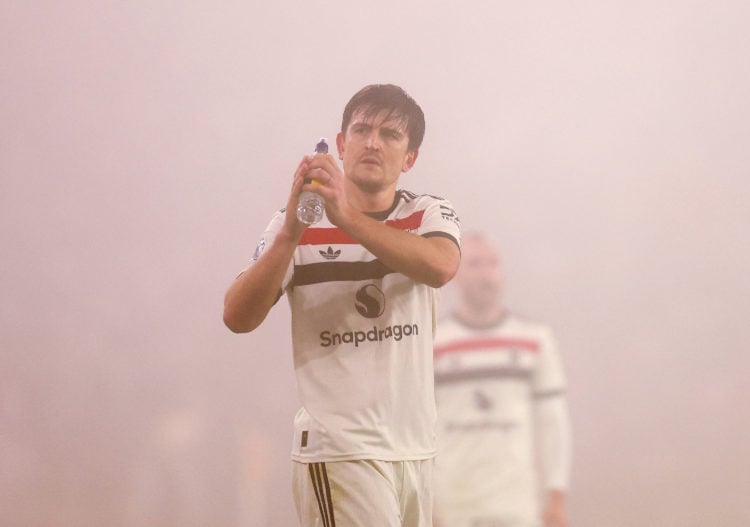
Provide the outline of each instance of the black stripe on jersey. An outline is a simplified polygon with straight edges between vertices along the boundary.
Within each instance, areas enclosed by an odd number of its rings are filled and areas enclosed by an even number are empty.
[[[418,194],[414,192],[400,189],[396,192],[392,206],[388,209],[384,211],[373,213],[364,213],[369,216],[381,221],[386,219],[397,206],[400,200],[408,204],[422,196],[428,196],[439,201],[444,201],[444,198],[428,194]]]
[[[436,373],[435,378],[435,384],[441,384],[458,383],[462,382],[487,379],[497,379],[501,378],[528,381],[531,379],[531,372],[527,370],[523,370],[516,368],[505,368],[479,369],[441,373]]]
[[[408,203],[417,198],[418,196],[417,194],[411,191],[405,190],[399,190],[398,193],[405,202]]]
[[[354,281],[380,279],[394,271],[377,259],[367,262],[321,262],[295,266],[292,286],[298,286],[335,281]]]
[[[460,249],[460,244],[457,239],[453,236],[445,232],[439,231],[435,231],[433,232],[429,232],[422,235],[422,237],[426,238],[437,237],[443,237],[450,240]]]
[[[403,191],[397,191],[394,196],[394,200],[389,208],[383,211],[375,212],[366,212],[365,214],[370,217],[376,220],[381,221],[385,221],[396,208],[400,200],[404,199],[407,204],[409,201],[405,199]]]
[[[292,287],[335,281],[355,281],[380,279],[387,275],[396,272],[384,264],[380,260],[376,259],[368,262],[319,262],[301,265],[295,265],[292,283]],[[459,242],[452,235],[439,231],[423,234],[424,238],[437,237],[443,237],[450,240],[460,248]]]
[[[313,486],[318,504],[321,517],[323,523],[323,527],[335,527],[335,522],[329,485],[325,463],[312,463],[308,466]]]
[[[422,196],[428,196],[434,199],[442,201],[445,199],[443,197],[437,196],[430,194],[418,194],[412,191],[404,190],[399,190],[398,192],[404,200],[407,203]]]

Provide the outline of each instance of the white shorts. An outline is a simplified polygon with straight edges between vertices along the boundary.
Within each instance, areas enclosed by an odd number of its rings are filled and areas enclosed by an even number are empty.
[[[540,523],[526,519],[513,516],[503,515],[484,514],[473,511],[465,511],[461,512],[451,511],[452,512],[445,511],[435,515],[435,525],[438,527],[539,527]]]
[[[292,462],[292,490],[301,527],[432,527],[432,483],[433,459],[390,462],[374,460],[362,460],[316,463]]]

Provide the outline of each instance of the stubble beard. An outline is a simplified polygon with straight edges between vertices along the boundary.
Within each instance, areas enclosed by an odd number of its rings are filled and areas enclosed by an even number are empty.
[[[374,177],[368,177],[368,175],[360,175],[355,171],[350,178],[351,182],[361,191],[368,194],[378,194],[388,189],[390,185],[385,179],[386,179],[382,173]]]

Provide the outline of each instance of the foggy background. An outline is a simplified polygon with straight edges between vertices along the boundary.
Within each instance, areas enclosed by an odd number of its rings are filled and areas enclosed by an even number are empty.
[[[221,324],[223,293],[251,256],[258,238],[273,213],[285,204],[295,166],[322,135],[334,140],[347,99],[373,81],[398,83],[414,96],[426,113],[427,132],[417,165],[401,179],[402,188],[449,197],[466,228],[486,229],[501,242],[508,276],[506,299],[510,308],[554,327],[567,371],[574,437],[571,527],[750,525],[750,418],[748,414],[748,359],[750,140],[750,3],[735,1],[381,2],[136,1],[0,1],[0,525],[15,526],[295,526],[289,479],[292,420],[298,404],[293,374],[286,301],[280,302],[260,329],[248,335],[233,335]]]

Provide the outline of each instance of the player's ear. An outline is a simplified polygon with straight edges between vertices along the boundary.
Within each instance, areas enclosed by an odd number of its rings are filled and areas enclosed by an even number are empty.
[[[402,165],[402,172],[407,172],[414,166],[420,150],[416,149],[415,150],[411,150],[407,152],[406,156]]]
[[[344,134],[341,132],[339,132],[336,137],[337,151],[338,149],[339,159],[343,161],[344,147]]]

